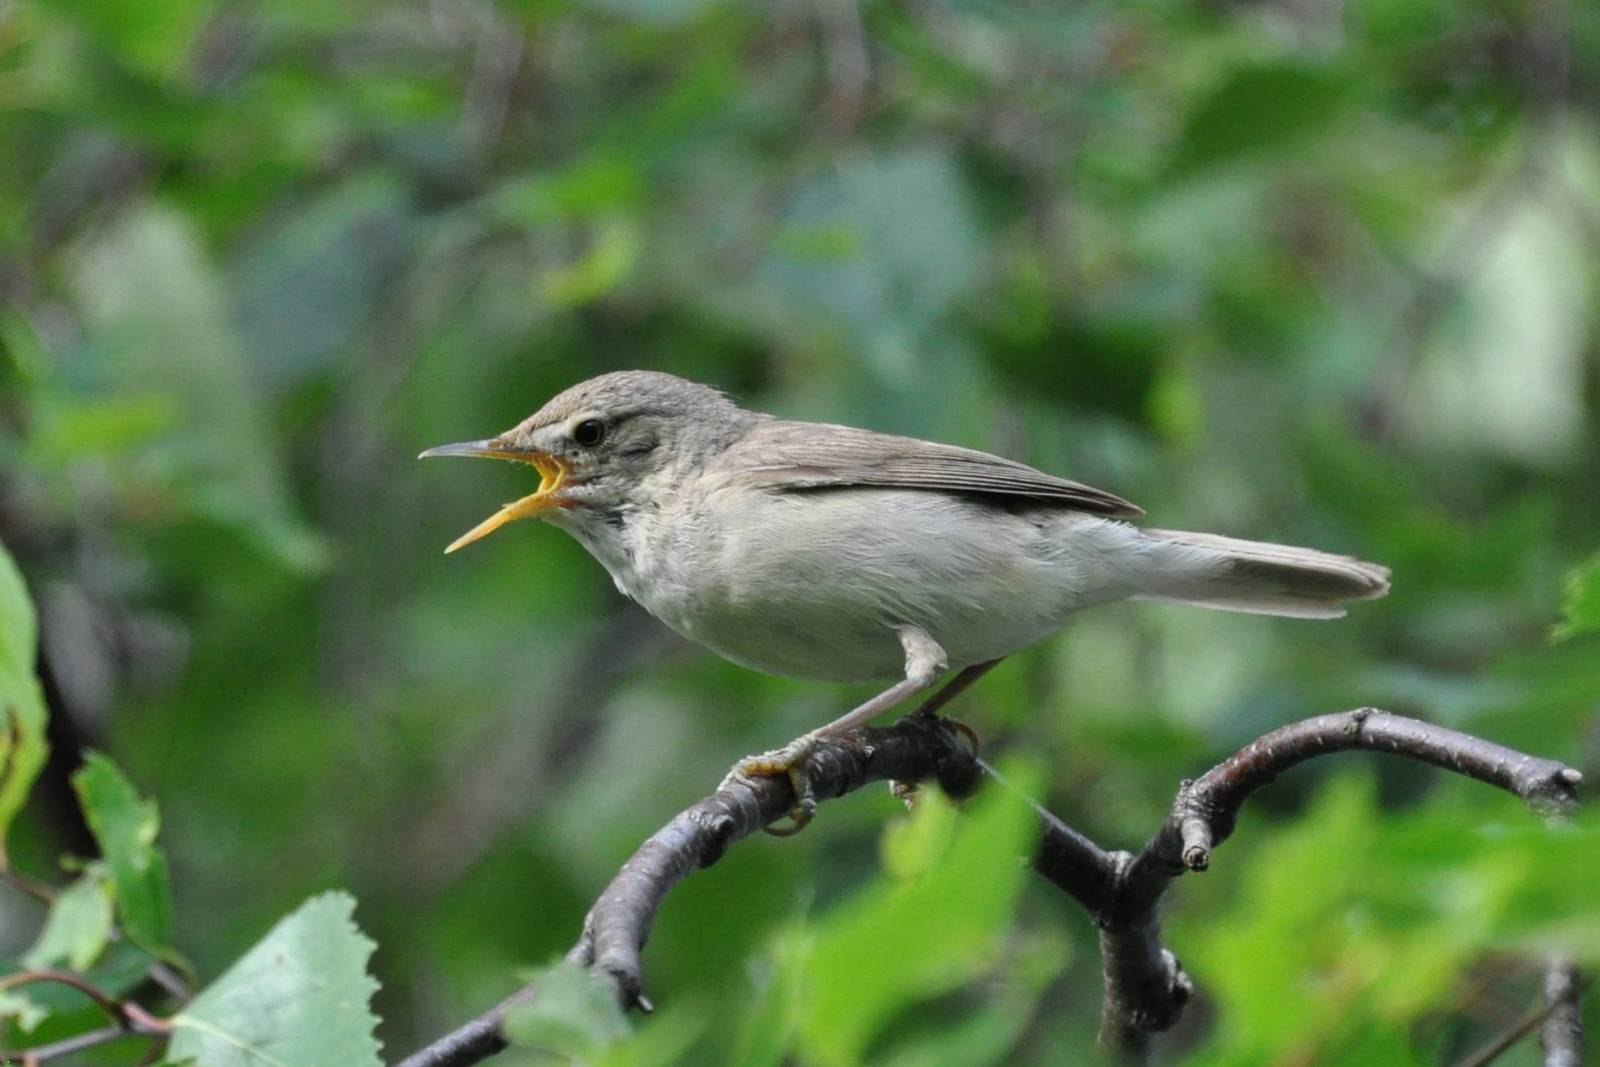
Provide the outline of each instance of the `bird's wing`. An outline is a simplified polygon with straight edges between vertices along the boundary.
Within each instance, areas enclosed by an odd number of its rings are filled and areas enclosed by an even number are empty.
[[[1075,510],[1120,517],[1142,516],[1143,510],[1117,495],[1081,483],[1049,475],[1027,465],[979,451],[849,427],[771,419],[760,423],[717,458],[716,465],[741,483],[781,490],[817,490],[855,486],[919,489],[1021,498]]]

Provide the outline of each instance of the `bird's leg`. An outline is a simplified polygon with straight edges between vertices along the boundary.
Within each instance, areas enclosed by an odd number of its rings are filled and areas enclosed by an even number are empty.
[[[806,760],[824,740],[846,734],[932,685],[947,666],[946,652],[925,631],[913,626],[903,626],[897,631],[905,653],[906,678],[835,720],[794,740],[778,749],[743,758],[730,772],[727,778],[787,775],[797,799],[790,815],[794,825],[787,830],[769,831],[783,837],[798,832],[811,820],[816,804],[804,767]]]
[[[933,717],[956,697],[962,694],[984,675],[1000,663],[1002,658],[992,660],[976,664],[963,669],[945,686],[929,697],[912,712],[914,716]]]

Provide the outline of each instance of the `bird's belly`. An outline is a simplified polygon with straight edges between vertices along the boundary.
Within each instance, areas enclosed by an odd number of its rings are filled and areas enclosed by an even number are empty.
[[[719,608],[665,621],[684,634],[737,664],[772,674],[835,681],[856,681],[896,677],[904,673],[904,652],[895,631],[872,618],[846,618],[849,607],[831,611],[826,604],[789,605],[771,612]]]
[[[694,522],[685,529],[723,531],[714,543],[668,545],[663,558],[692,561],[693,570],[672,581],[642,583],[640,600],[646,608],[682,634],[743,665],[771,673],[844,682],[902,676],[906,660],[896,629],[910,624],[927,632],[945,651],[952,669],[998,658],[1045,637],[1086,600],[1085,577],[1072,554],[1056,550],[1056,530],[1024,516],[942,494],[862,489],[810,494],[740,494],[738,522]]]

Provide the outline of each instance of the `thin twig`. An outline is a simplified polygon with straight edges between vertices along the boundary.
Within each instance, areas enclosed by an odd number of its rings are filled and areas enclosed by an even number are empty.
[[[47,883],[33,878],[13,868],[4,858],[0,856],[0,879],[26,895],[48,906],[53,904],[57,893],[56,889]]]
[[[1544,1067],[1581,1067],[1584,1052],[1581,1000],[1586,983],[1582,981],[1577,965],[1573,960],[1559,956],[1551,959],[1545,974],[1544,993],[1548,1010],[1540,1031],[1540,1040],[1544,1053]]]
[[[105,993],[82,976],[68,971],[44,969],[23,971],[0,978],[0,991],[37,983],[61,984],[82,993],[106,1014],[113,1025],[34,1048],[14,1051],[0,1051],[0,1064],[34,1065],[111,1042],[125,1036],[139,1036],[164,1039],[172,1033],[172,1024],[167,1020],[154,1016],[132,1000],[119,1000]]]
[[[1572,1025],[1571,1039],[1561,1046],[1562,1054],[1575,1050],[1571,1059],[1552,1058],[1547,1033],[1541,1032],[1541,1041],[1546,1047],[1546,1067],[1581,1067],[1581,1022],[1575,1015],[1582,989],[1575,967],[1570,972],[1571,985],[1561,962],[1553,960],[1545,978],[1545,1002],[1539,1007],[1527,1013],[1483,1046],[1456,1063],[1454,1067],[1487,1067],[1543,1024],[1548,1028],[1550,1023],[1562,1015],[1563,1009],[1572,1008],[1574,1018],[1562,1020]]]
[[[126,1028],[118,1026],[109,1026],[104,1028],[83,1033],[48,1044],[24,1050],[0,1051],[0,1064],[33,1063],[43,1063],[114,1042],[128,1037],[141,1036]]]
[[[83,994],[91,1000],[114,1022],[122,1023],[125,1019],[122,1004],[93,985],[81,976],[71,972],[48,969],[22,971],[0,978],[0,992],[30,984],[47,983],[65,985]]]

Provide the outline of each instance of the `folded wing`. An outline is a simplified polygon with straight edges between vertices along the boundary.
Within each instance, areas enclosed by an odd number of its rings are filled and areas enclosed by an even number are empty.
[[[1141,509],[1115,494],[1041,472],[1025,464],[974,450],[843,426],[774,420],[760,422],[721,456],[716,464],[743,483],[785,491],[823,490],[856,486],[933,490],[1023,499],[1107,516],[1134,517],[1143,514]]]

